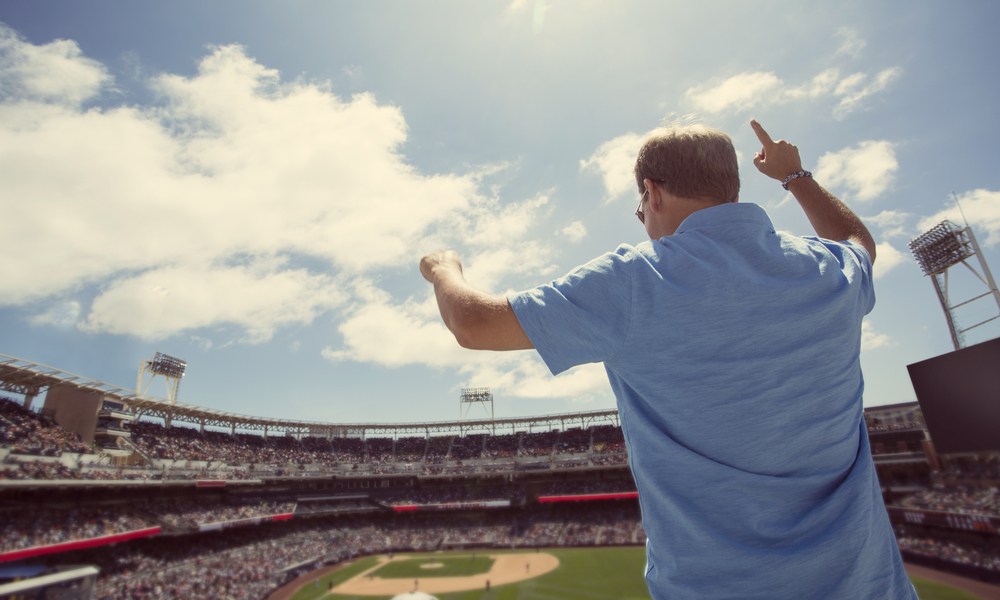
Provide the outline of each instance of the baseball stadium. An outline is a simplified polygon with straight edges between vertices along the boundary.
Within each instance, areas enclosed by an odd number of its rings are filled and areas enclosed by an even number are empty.
[[[0,489],[4,514],[0,547],[0,598],[58,598],[135,599],[202,598],[261,600],[497,599],[649,598],[644,579],[645,541],[637,495],[616,410],[443,422],[342,424],[272,419],[224,412],[177,401],[176,389],[187,363],[159,353],[142,363],[135,391],[5,355],[0,363],[0,384],[6,395],[0,402]],[[865,418],[885,501],[909,573],[922,599],[1000,598],[1000,469],[996,453],[938,453],[917,402],[866,409]],[[491,415],[493,396],[488,388],[463,389],[458,407],[482,404]],[[164,378],[170,398],[143,395],[145,379]]]

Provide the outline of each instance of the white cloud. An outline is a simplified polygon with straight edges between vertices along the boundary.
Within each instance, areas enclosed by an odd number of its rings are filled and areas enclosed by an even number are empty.
[[[498,390],[517,396],[527,398],[568,398],[576,402],[589,402],[593,398],[592,393],[609,389],[606,371],[602,363],[584,364],[553,377],[541,361],[533,354],[520,354],[512,368],[508,366],[503,370],[496,369],[486,363],[469,370],[469,382],[489,382],[491,389]]]
[[[881,71],[866,85],[868,74],[856,73],[841,79],[839,68],[833,67],[820,72],[805,83],[798,85],[787,84],[774,71],[748,71],[725,78],[717,77],[688,89],[685,93],[685,99],[698,111],[716,114],[731,112],[744,112],[754,109],[804,100],[814,100],[827,97],[840,98],[833,110],[833,116],[838,120],[855,111],[862,109],[866,98],[884,90],[901,75],[901,69],[897,67],[888,68]],[[842,26],[835,35],[840,41],[840,46],[833,56],[846,55],[857,58],[866,44],[856,29]]]
[[[68,301],[53,306],[43,313],[31,317],[27,320],[34,325],[59,325],[63,326],[75,324],[79,317],[81,308],[79,303],[75,301]]]
[[[817,75],[807,84],[794,88],[790,88],[784,91],[784,95],[789,99],[812,98],[818,98],[830,94],[839,79],[839,69],[832,68],[824,71]]]
[[[84,57],[78,44],[71,40],[56,40],[48,44],[36,46],[25,42],[12,29],[0,24],[0,95],[11,99],[39,101],[75,106],[97,94],[112,79],[105,67],[98,62]]]
[[[836,53],[838,55],[844,54],[855,58],[859,58],[862,50],[866,47],[867,42],[860,37],[860,33],[856,28],[844,26],[839,28],[834,36],[842,41]]]
[[[773,72],[749,72],[739,74],[724,80],[714,80],[688,89],[685,95],[696,109],[711,113],[719,113],[731,110],[741,112],[760,106],[769,104],[782,95],[784,84]]]
[[[331,94],[326,83],[282,82],[278,73],[255,62],[239,45],[214,48],[201,62],[195,77],[162,74],[147,81],[162,100],[159,107],[126,106],[85,110],[78,106],[113,83],[101,64],[81,56],[74,41],[32,46],[4,28],[0,33],[0,77],[8,100],[0,104],[0,177],[4,182],[0,238],[20,252],[0,255],[0,305],[21,305],[95,284],[102,287],[83,326],[88,330],[160,338],[195,328],[228,323],[244,328],[246,340],[266,340],[279,326],[305,322],[345,300],[333,290],[333,278],[415,263],[428,242],[489,235],[489,219],[503,221],[507,232],[522,226],[516,214],[506,220],[500,203],[479,196],[480,179],[501,166],[459,175],[422,175],[398,153],[408,130],[399,107],[378,105],[369,93],[343,99]],[[307,258],[312,270],[294,268],[290,258]],[[250,266],[232,266],[244,259]]]
[[[607,195],[606,204],[614,201],[630,191],[637,196],[634,169],[636,157],[646,136],[630,132],[603,143],[593,154],[590,158],[580,161],[580,170],[593,169],[601,175]]]
[[[871,83],[864,85],[868,75],[859,72],[840,80],[840,69],[830,68],[813,77],[808,83],[797,86],[788,85],[772,72],[744,72],[725,79],[714,79],[688,89],[685,94],[687,101],[697,110],[710,113],[745,112],[755,108],[782,104],[805,99],[815,99],[832,96],[841,98],[833,110],[833,116],[839,120],[864,106],[864,99],[887,88],[902,73],[900,68],[886,69],[877,74]]]
[[[869,319],[864,319],[862,326],[862,331],[861,348],[862,352],[876,349],[880,347],[895,345],[890,336],[876,332]]]
[[[874,94],[885,90],[889,84],[901,75],[901,69],[894,67],[879,72],[871,83],[862,87],[863,82],[868,78],[865,74],[858,73],[844,79],[838,86],[835,93],[842,97],[839,103],[834,109],[833,113],[834,117],[840,119],[860,108],[864,99]]]
[[[876,244],[876,258],[874,268],[874,278],[878,280],[895,267],[910,260],[910,255],[899,250],[887,242]]]
[[[213,343],[210,339],[199,336],[191,336],[191,341],[195,343],[202,351],[207,351],[213,347]]]
[[[342,68],[342,72],[352,80],[363,80],[365,75],[362,67],[357,65],[347,65]]]
[[[350,315],[337,327],[344,339],[343,348],[338,350],[332,347],[323,348],[322,355],[331,361],[346,361],[369,362],[390,367],[418,364],[436,367],[460,366],[478,360],[484,360],[489,354],[461,348],[441,320],[433,296],[419,303],[411,299],[400,305],[394,304],[388,294],[373,289],[371,295],[362,303],[357,304]]]
[[[578,243],[587,237],[587,229],[581,221],[574,221],[561,230],[560,233],[573,243]]]
[[[829,187],[842,186],[852,191],[857,200],[868,201],[878,197],[892,184],[898,165],[894,151],[894,145],[887,141],[870,141],[861,142],[856,148],[846,148],[837,152],[829,152],[820,157],[815,173],[816,179],[822,184]]]
[[[977,240],[981,245],[993,246],[1000,242],[1000,192],[983,189],[978,189],[965,192],[958,197],[965,217],[977,235]],[[949,220],[962,227],[965,221],[961,212],[957,206],[951,206],[931,216],[926,217],[920,220],[917,226],[921,234],[945,220]]]
[[[878,226],[882,232],[882,237],[887,238],[908,236],[909,232],[907,227],[905,227],[905,223],[911,219],[913,215],[903,212],[895,210],[885,210],[877,215],[863,218],[864,223]]]
[[[146,340],[166,338],[176,332],[221,324],[236,324],[246,332],[245,341],[254,343],[269,340],[277,328],[289,324],[308,324],[319,314],[344,302],[345,296],[334,279],[326,275],[313,275],[302,269],[286,269],[279,260],[258,260],[246,266],[173,266],[151,270],[136,276],[125,276],[113,282],[94,302],[88,317],[80,327],[84,331],[135,335]]]
[[[462,349],[441,321],[435,299],[432,295],[421,301],[410,299],[402,303],[394,303],[388,293],[361,282],[358,296],[365,298],[338,327],[345,340],[340,350],[330,346],[321,351],[324,357],[335,362],[348,360],[373,363],[391,367],[410,365],[425,365],[437,368],[456,368],[470,383],[487,382],[493,390],[516,396],[535,398],[564,397],[578,399],[608,387],[606,372],[601,364],[583,365],[555,377],[551,376],[535,352],[485,352]]]

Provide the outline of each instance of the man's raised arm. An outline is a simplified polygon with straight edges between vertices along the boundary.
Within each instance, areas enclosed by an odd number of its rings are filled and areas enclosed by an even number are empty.
[[[818,236],[835,241],[851,240],[857,242],[867,250],[874,264],[876,254],[875,241],[859,217],[837,198],[809,177],[798,177],[788,182],[788,189],[800,204],[810,221]],[[797,147],[782,140],[774,142],[763,128],[755,120],[751,120],[751,125],[762,145],[761,151],[755,154],[754,164],[762,174],[782,182],[789,175],[803,171]]]
[[[510,350],[533,349],[533,345],[525,333],[506,297],[488,294],[473,287],[465,280],[460,260],[454,251],[444,250],[423,257],[420,263],[421,274],[433,284],[438,305],[445,324],[462,347],[483,350]]]

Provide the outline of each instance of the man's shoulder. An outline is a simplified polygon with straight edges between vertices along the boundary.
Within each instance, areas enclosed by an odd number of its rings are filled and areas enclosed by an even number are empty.
[[[623,242],[614,250],[600,255],[577,267],[574,271],[604,271],[625,265],[638,260],[648,260],[656,256],[651,239],[634,246]]]
[[[790,244],[795,242],[803,247],[819,248],[833,255],[843,267],[850,263],[857,264],[867,271],[871,269],[873,263],[868,251],[858,242],[851,240],[836,241],[814,236],[804,236],[800,237],[789,234],[781,234],[783,241]]]

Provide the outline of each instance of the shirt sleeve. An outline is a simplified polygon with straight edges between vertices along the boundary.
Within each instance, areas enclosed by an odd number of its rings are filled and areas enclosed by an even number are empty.
[[[875,305],[875,294],[873,280],[873,263],[867,250],[860,244],[850,240],[835,242],[811,236],[807,239],[813,239],[819,241],[831,251],[840,263],[842,271],[851,283],[858,286],[859,294],[858,301],[865,315],[869,314]]]
[[[522,292],[508,294],[508,299],[523,329],[554,376],[579,364],[605,361],[614,358],[628,337],[632,318],[634,293],[632,272],[628,255],[636,251],[627,246],[622,246],[614,253],[608,253],[572,271],[565,276],[550,283]]]

